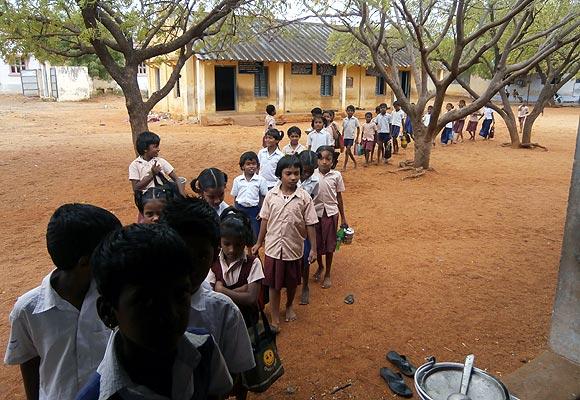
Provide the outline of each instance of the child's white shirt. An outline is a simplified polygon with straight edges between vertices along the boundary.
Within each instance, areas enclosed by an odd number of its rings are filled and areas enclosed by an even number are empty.
[[[282,152],[286,155],[297,155],[299,154],[306,149],[302,144],[298,143],[296,147],[297,148],[293,148],[289,142],[287,145],[283,147]]]
[[[236,203],[244,207],[254,207],[259,205],[260,196],[265,196],[268,191],[267,181],[261,176],[256,173],[248,181],[243,173],[234,179],[231,195],[235,198]]]
[[[275,172],[278,161],[285,155],[283,153],[278,147],[274,152],[270,154],[267,148],[263,148],[258,152],[259,166],[260,166],[259,175],[263,177],[266,181],[269,189],[275,186],[278,180],[279,179],[275,176]]]
[[[400,111],[396,111],[396,110],[391,113],[392,122],[391,123],[392,125],[402,127],[403,121],[406,115],[402,109],[398,110]]]
[[[266,113],[265,122],[265,132],[269,130],[270,129],[276,129],[276,121],[274,116],[267,114]]]
[[[303,189],[313,198],[318,194],[319,180],[318,176],[316,174],[312,174],[310,177],[305,180],[298,183],[298,187],[300,187]]]
[[[153,165],[157,162],[157,165],[161,167],[161,172],[167,176],[172,173],[174,169],[170,163],[164,159],[160,157],[155,157],[148,161],[147,161],[141,156],[140,156],[130,163],[129,168],[129,180],[135,180],[139,181],[149,174]],[[148,188],[156,186],[155,185],[154,179],[141,191],[145,192]]]
[[[526,106],[522,106],[522,105],[518,107],[518,117],[523,117],[527,116],[529,112],[529,108]]]
[[[349,118],[347,117],[343,119],[343,135],[344,139],[355,139],[356,135],[357,128],[360,128],[360,123],[358,119],[353,114],[353,117]]]
[[[387,113],[383,114],[380,114],[376,117],[376,121],[379,134],[380,133],[389,133],[390,131],[390,126],[392,119],[391,114]]]
[[[425,114],[424,114],[422,118],[423,122],[423,123],[425,126],[429,126],[431,117],[431,114],[427,114],[429,113]]]
[[[320,146],[327,146],[331,145],[331,134],[324,128],[320,131],[316,131],[314,130],[309,133],[307,137],[307,146],[311,146],[310,151],[316,152]]]
[[[445,128],[453,128],[453,121],[449,121],[451,122],[446,123]],[[452,111],[450,111],[445,112],[448,113]]]
[[[484,107],[483,110],[484,119],[493,119],[493,109],[486,107]]]

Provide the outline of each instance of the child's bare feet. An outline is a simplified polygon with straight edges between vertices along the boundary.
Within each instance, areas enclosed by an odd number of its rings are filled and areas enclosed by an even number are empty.
[[[313,277],[315,282],[320,282],[321,278],[322,270],[323,269],[319,267],[315,273],[314,273]]]
[[[303,286],[302,288],[301,299],[299,304],[302,305],[308,305],[309,303],[309,288]]]
[[[324,279],[323,284],[322,282],[321,286],[323,289],[327,289],[331,287],[331,280],[329,276],[326,276]]]
[[[292,307],[293,306],[290,306],[286,308],[286,312],[285,321],[288,322],[295,321],[297,318],[297,316]]]

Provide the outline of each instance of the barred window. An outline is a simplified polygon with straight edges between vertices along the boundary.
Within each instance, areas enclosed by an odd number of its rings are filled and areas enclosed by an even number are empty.
[[[268,97],[268,67],[263,67],[260,72],[254,74],[254,97]]]
[[[333,76],[331,75],[320,75],[321,79],[321,83],[320,92],[321,96],[332,96],[333,88],[332,81],[333,83]]]

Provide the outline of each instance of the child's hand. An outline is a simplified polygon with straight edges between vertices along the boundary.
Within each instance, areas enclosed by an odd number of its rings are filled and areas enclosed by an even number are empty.
[[[218,280],[218,282],[217,280],[214,287],[214,291],[219,292],[221,292],[223,290],[224,286],[222,282]]]
[[[261,244],[258,244],[258,243],[253,246],[251,252],[252,250],[252,255],[257,256],[260,248],[261,248]]]
[[[317,256],[315,249],[311,249],[309,254],[308,259],[309,264],[311,264],[316,260]]]
[[[150,172],[152,176],[157,175],[161,170],[161,166],[157,164],[157,160],[155,160],[153,166],[151,168],[151,172]]]

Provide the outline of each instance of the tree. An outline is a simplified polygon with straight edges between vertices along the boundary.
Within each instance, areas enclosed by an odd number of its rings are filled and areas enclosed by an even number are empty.
[[[56,59],[85,57],[96,55],[110,76],[118,83],[124,94],[134,144],[138,134],[148,129],[147,116],[152,107],[170,92],[180,75],[180,71],[186,61],[204,41],[215,35],[235,32],[236,20],[233,11],[244,13],[253,0],[143,0],[139,1],[117,0],[5,0],[0,3],[0,52],[7,53],[33,54],[40,59]],[[141,95],[137,80],[139,64],[157,57],[174,57],[174,68],[165,85],[144,100]]]
[[[428,168],[430,164],[431,143],[436,134],[450,121],[466,117],[488,103],[493,96],[515,78],[525,75],[541,61],[565,44],[569,43],[580,23],[579,11],[573,10],[552,26],[538,30],[534,29],[533,9],[536,4],[536,0],[491,0],[484,2],[472,0],[391,0],[352,0],[346,3],[323,1],[313,4],[305,0],[303,5],[324,23],[336,31],[350,34],[362,45],[368,49],[376,70],[382,75],[413,124],[415,139],[415,150],[414,167]],[[462,74],[480,62],[482,56],[501,40],[503,44],[488,89],[467,106],[441,115],[446,90],[450,84],[459,79]],[[409,60],[415,84],[416,104],[412,103],[411,96],[406,96],[399,78],[396,54],[402,51]],[[508,62],[510,53],[533,43],[539,43],[535,52],[513,63]],[[428,127],[423,126],[421,119],[427,102],[434,99],[431,121]]]

